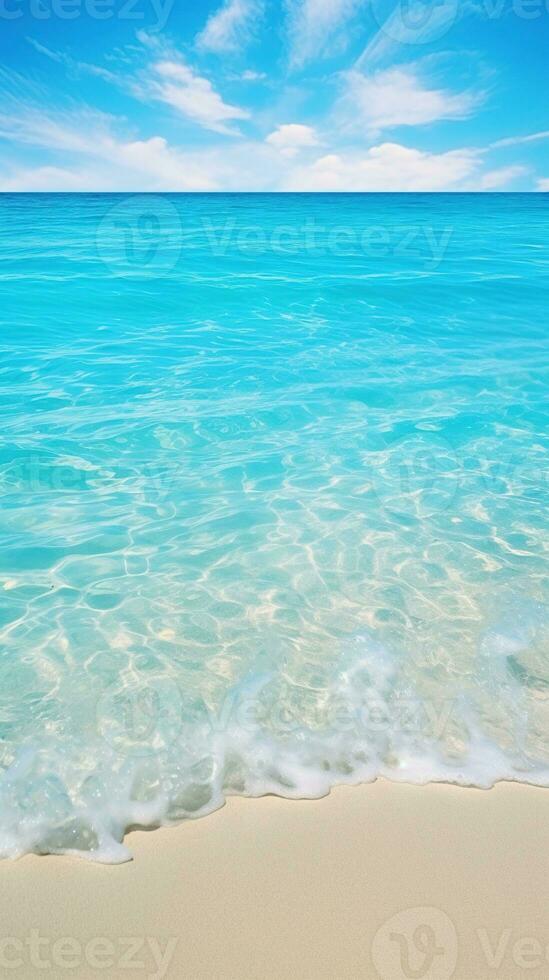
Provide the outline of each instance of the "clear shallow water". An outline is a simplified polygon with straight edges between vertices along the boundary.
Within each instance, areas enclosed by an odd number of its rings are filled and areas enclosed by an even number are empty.
[[[0,458],[0,854],[72,850],[106,861],[126,860],[125,827],[172,822],[209,813],[230,793],[318,797],[336,783],[387,778],[417,782],[441,779],[484,787],[506,778],[549,785],[548,387],[548,195],[209,196],[5,195],[0,198],[0,393],[2,420]]]

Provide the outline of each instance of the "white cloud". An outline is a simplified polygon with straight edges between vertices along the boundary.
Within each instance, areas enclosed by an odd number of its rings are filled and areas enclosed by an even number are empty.
[[[479,97],[470,93],[454,94],[445,90],[425,87],[412,66],[379,71],[371,75],[365,75],[354,68],[343,75],[346,91],[338,106],[343,125],[353,129],[360,125],[373,133],[397,126],[412,126],[432,123],[444,119],[466,118],[479,102]]]
[[[50,116],[33,108],[28,109],[21,106],[16,114],[0,114],[0,134],[14,143],[34,146],[45,150],[63,152],[64,167],[52,166],[25,168],[0,178],[0,190],[61,190],[66,189],[111,190],[140,189],[205,190],[218,188],[215,176],[209,175],[202,162],[193,155],[171,147],[163,137],[156,136],[144,141],[124,139],[112,134],[113,119],[87,110]],[[73,165],[67,164],[67,153],[75,158]]]
[[[207,129],[220,133],[230,135],[236,131],[228,124],[235,120],[243,120],[249,118],[249,112],[239,107],[225,103],[213,87],[209,80],[197,74],[188,66],[181,62],[166,60],[155,63],[151,70],[155,77],[151,82],[151,92],[155,97],[176,109],[183,115]]]
[[[287,190],[330,191],[437,191],[459,189],[463,182],[471,178],[477,173],[480,164],[478,151],[462,149],[440,154],[428,153],[393,143],[383,143],[364,152],[349,152],[345,154],[330,154],[322,157],[309,166],[297,168],[288,178]]]
[[[266,143],[278,150],[283,155],[289,157],[296,156],[300,149],[318,146],[319,142],[314,128],[306,125],[296,124],[285,124],[280,126],[266,138]]]
[[[503,167],[489,172],[480,177],[478,184],[478,189],[489,191],[503,189],[507,188],[512,181],[528,172],[528,168],[521,165]]]
[[[225,103],[210,81],[200,75],[180,58],[176,50],[164,40],[140,30],[136,37],[146,50],[146,64],[137,76],[127,72],[116,74],[100,66],[76,61],[64,53],[50,50],[29,38],[30,43],[41,53],[66,66],[69,70],[97,75],[135,96],[144,100],[153,99],[164,102],[204,128],[220,133],[232,135],[236,132],[229,124],[233,121],[249,118],[249,114],[245,109]],[[156,60],[150,62],[151,52]]]
[[[233,190],[401,191],[492,190],[505,188],[529,171],[519,164],[489,170],[485,160],[491,147],[458,149],[443,153],[430,152],[388,141],[364,148],[363,130],[353,144],[332,141],[333,151],[320,150],[321,141],[315,128],[301,123],[280,124],[264,139],[216,140],[210,146],[179,147],[157,134],[148,139],[136,139],[122,120],[84,106],[71,110],[52,109],[49,94],[33,86],[28,91],[18,77],[4,87],[4,97],[0,113],[0,136],[10,143],[10,165],[4,165],[0,174],[0,190],[109,190],[134,191]],[[153,83],[157,86],[172,84],[189,98],[198,77],[181,61],[162,58],[156,48],[156,60],[145,68],[142,79],[149,95]],[[213,123],[225,133],[229,121],[245,111],[225,105],[205,79],[198,79],[205,84],[202,103],[196,94],[194,105],[177,105],[185,114],[198,113],[202,125]],[[41,150],[39,166],[29,162],[26,146]],[[549,190],[549,178],[539,178],[538,190]],[[379,126],[378,109],[373,114]],[[396,111],[388,104],[386,112]],[[17,163],[18,150],[23,162]],[[162,97],[156,90],[153,98]]]
[[[309,61],[317,58],[326,57],[334,53],[345,49],[349,39],[348,24],[363,4],[365,0],[287,0],[288,19],[289,59],[291,68],[300,68]]]
[[[51,150],[62,149],[64,164],[30,168],[24,166],[0,173],[0,190],[165,191],[199,190],[342,191],[411,191],[495,190],[519,176],[517,168],[503,168],[497,171],[484,171],[484,151],[465,148],[439,154],[422,151],[395,143],[383,143],[367,150],[347,149],[321,156],[307,163],[285,154],[269,142],[243,141],[187,152],[171,146],[161,136],[143,141],[129,141],[106,131],[104,122],[94,128],[89,116],[71,129],[64,119],[35,130],[38,119],[29,120],[21,116],[16,134],[0,116],[0,131],[11,136],[13,147],[17,141]],[[549,177],[538,181],[538,190],[549,190]]]
[[[52,166],[18,169],[12,174],[0,175],[0,192],[23,192],[84,191],[92,189],[98,191],[106,191],[113,190],[112,185],[105,181],[106,175],[102,175],[86,169],[80,169],[76,171]]]
[[[549,178],[540,178],[537,183],[537,191],[548,192],[549,190]]]
[[[225,0],[223,6],[210,16],[203,31],[197,37],[196,44],[199,49],[220,54],[240,50],[253,36],[254,28],[263,13],[263,0]]]
[[[122,120],[85,108],[68,111],[47,109],[15,98],[5,98],[0,115],[0,136],[10,142],[10,162],[0,160],[0,191],[131,191],[139,192],[236,190],[277,190],[291,163],[272,146],[260,140],[252,141],[240,140],[229,143],[218,140],[210,147],[183,148],[172,145],[160,135],[144,140],[129,138]],[[40,166],[17,161],[18,149],[24,151],[28,147],[40,149]]]

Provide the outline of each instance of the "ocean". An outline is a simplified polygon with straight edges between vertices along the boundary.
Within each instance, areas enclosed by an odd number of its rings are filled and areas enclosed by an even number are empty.
[[[105,862],[127,861],[126,828],[174,823],[213,812],[230,794],[315,798],[337,784],[387,779],[420,783],[439,780],[487,788],[504,779],[549,786],[549,338],[548,194],[205,195],[0,195],[0,492],[0,856],[66,851]]]

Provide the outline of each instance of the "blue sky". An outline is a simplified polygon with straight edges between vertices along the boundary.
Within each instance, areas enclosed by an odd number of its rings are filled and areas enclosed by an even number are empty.
[[[0,102],[0,190],[343,190],[549,190],[549,123],[548,100],[549,0],[193,0],[0,0],[0,37],[2,98]]]

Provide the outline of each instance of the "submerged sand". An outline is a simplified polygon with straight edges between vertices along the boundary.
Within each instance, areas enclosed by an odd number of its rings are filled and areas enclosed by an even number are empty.
[[[224,809],[205,819],[154,832],[133,832],[127,839],[136,859],[126,865],[106,866],[66,857],[31,857],[1,864],[0,976],[16,977],[159,977],[228,980],[351,978],[442,980],[548,978],[549,972],[549,791],[505,783],[488,792],[437,785],[419,787],[378,782],[372,785],[338,789],[321,802],[231,799]]]

